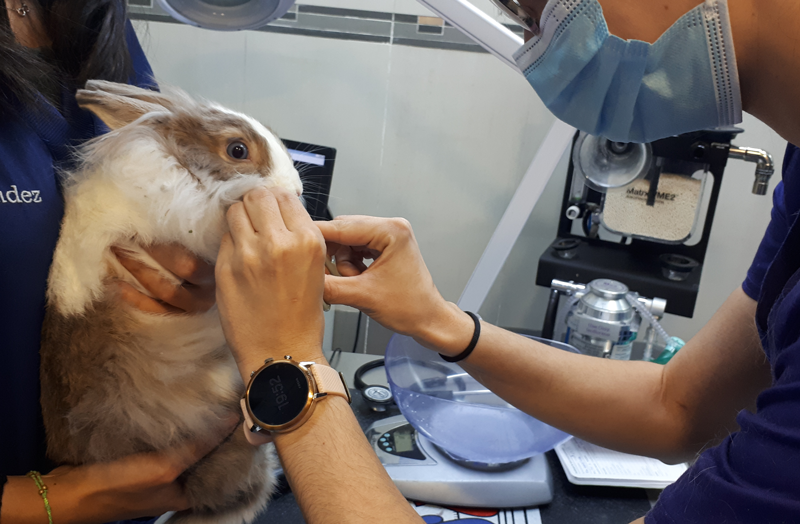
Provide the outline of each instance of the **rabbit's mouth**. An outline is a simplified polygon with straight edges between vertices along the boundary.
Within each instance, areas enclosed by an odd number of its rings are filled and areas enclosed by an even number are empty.
[[[295,187],[287,187],[287,184],[275,180],[271,178],[263,178],[246,175],[241,175],[237,178],[217,183],[223,189],[220,202],[223,204],[223,209],[227,211],[228,208],[235,203],[244,201],[245,196],[252,191],[261,188],[271,190],[271,189],[280,188],[295,194],[304,207],[307,207],[307,199],[302,190]]]

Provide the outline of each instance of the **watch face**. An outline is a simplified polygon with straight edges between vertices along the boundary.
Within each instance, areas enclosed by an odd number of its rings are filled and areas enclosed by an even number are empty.
[[[249,390],[249,405],[254,416],[263,423],[270,426],[279,426],[290,422],[302,413],[308,402],[310,389],[308,380],[303,371],[293,364],[278,362],[263,369],[253,380]]]

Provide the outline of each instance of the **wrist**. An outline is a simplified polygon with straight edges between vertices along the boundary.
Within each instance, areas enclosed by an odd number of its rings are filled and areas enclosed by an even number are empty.
[[[33,480],[26,476],[9,476],[4,490],[0,515],[0,522],[11,522],[23,524],[40,524],[48,522],[48,517],[43,501]],[[72,483],[57,479],[50,475],[43,475],[42,479],[48,488],[48,497],[54,521],[60,524],[71,524],[75,522],[87,522],[79,518],[80,500],[82,496]]]
[[[314,411],[308,420],[292,431],[278,433],[274,433],[272,437],[279,455],[283,459],[283,452],[293,446],[302,446],[306,444],[309,438],[316,439],[320,437],[320,427],[328,426],[328,420],[332,418],[336,420],[339,420],[348,413],[352,415],[352,409],[345,399],[337,395],[329,395],[319,402],[315,407]]]
[[[61,524],[104,522],[115,520],[116,513],[114,508],[100,502],[103,488],[99,483],[93,481],[94,477],[90,472],[94,470],[94,466],[85,466],[76,468],[69,468],[67,472],[62,472],[60,467],[42,477],[49,488],[49,497],[53,514],[54,523]]]
[[[417,342],[426,348],[448,356],[454,356],[460,354],[470,344],[474,331],[474,321],[454,303],[446,302],[445,306],[427,324],[420,334],[413,337]]]
[[[0,518],[2,522],[11,521],[10,518],[14,518],[13,522],[28,523],[36,523],[47,522],[47,515],[35,484],[30,478],[21,476],[9,476],[4,488]]]
[[[295,362],[314,362],[320,364],[329,365],[322,352],[322,342],[318,337],[314,340],[302,341],[298,340],[291,343],[272,344],[250,347],[243,351],[236,352],[247,356],[236,360],[245,384],[249,382],[251,374],[264,365],[265,360],[270,359],[280,360],[290,355]]]

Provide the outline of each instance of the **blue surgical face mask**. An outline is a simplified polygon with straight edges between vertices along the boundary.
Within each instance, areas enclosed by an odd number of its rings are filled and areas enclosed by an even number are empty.
[[[598,0],[549,0],[540,19],[540,32],[515,53],[517,63],[546,106],[561,120],[590,134],[603,136],[618,142],[647,142],[696,130],[735,125],[742,121],[741,96],[726,0],[708,0],[682,17],[652,45],[641,41],[625,41],[609,33]]]

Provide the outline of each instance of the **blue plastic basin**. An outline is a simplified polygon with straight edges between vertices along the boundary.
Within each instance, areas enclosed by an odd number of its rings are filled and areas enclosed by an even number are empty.
[[[569,438],[568,434],[552,427],[526,414],[504,401],[470,376],[459,365],[446,362],[435,353],[419,345],[410,337],[395,335],[389,342],[385,358],[387,375],[392,392],[403,415],[416,430],[443,449],[456,456],[470,461],[495,464],[518,461],[547,451]],[[578,353],[577,348],[558,342],[528,337],[567,351]]]

